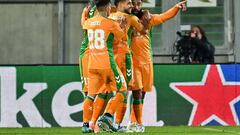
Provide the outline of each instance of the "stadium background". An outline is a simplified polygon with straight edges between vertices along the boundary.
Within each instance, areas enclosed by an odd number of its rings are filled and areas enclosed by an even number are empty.
[[[0,64],[75,64],[78,62],[79,46],[81,42],[82,32],[80,25],[80,16],[85,0],[0,0],[0,24],[1,28],[0,35],[0,43],[1,47],[0,52]],[[200,24],[206,31],[210,41],[216,46],[216,63],[236,63],[240,62],[240,29],[239,0],[217,0],[217,7],[206,7],[188,8],[187,13],[182,13],[170,21],[153,29],[153,45],[154,63],[172,63],[171,57],[172,51],[172,45],[176,38],[176,31],[180,30],[180,25],[195,24]],[[156,0],[156,6],[151,8],[150,9],[152,13],[159,13],[166,10],[177,2],[179,0]]]
[[[82,32],[80,25],[80,15],[86,1],[76,0],[0,0],[0,24],[1,28],[0,33],[0,48],[1,102],[1,107],[3,107],[4,101],[3,95],[4,88],[4,77],[11,78],[5,72],[15,73],[16,81],[16,99],[19,99],[27,93],[26,89],[30,89],[30,85],[40,82],[44,84],[37,84],[35,88],[43,89],[47,86],[47,91],[36,93],[32,96],[34,105],[39,112],[35,115],[31,114],[27,115],[29,110],[24,110],[24,105],[19,113],[18,106],[11,116],[13,124],[9,120],[10,118],[3,116],[3,108],[1,108],[1,127],[11,127],[26,126],[37,127],[60,126],[79,126],[80,123],[75,124],[67,123],[67,118],[71,119],[71,121],[80,122],[80,120],[81,112],[66,117],[58,121],[52,110],[52,103],[53,97],[62,86],[69,83],[78,81],[78,67],[74,65],[59,66],[63,64],[78,64],[79,48],[81,42]],[[240,0],[217,0],[217,7],[210,7],[188,8],[187,13],[182,13],[170,21],[154,29],[153,38],[153,49],[155,69],[155,88],[159,91],[164,90],[163,95],[159,93],[153,93],[155,100],[158,96],[158,101],[154,104],[156,116],[152,115],[155,119],[156,125],[159,120],[163,120],[166,125],[187,125],[191,111],[192,105],[181,97],[169,89],[169,82],[175,82],[176,80],[181,82],[196,81],[201,81],[203,72],[205,71],[206,65],[171,65],[172,45],[176,38],[176,31],[180,30],[181,25],[198,24],[202,26],[207,31],[207,35],[216,48],[216,63],[230,63],[226,65],[227,67],[227,76],[232,76],[238,85],[239,74],[240,52],[240,16],[239,12]],[[158,13],[164,11],[179,1],[177,0],[156,0],[156,7],[150,9],[152,13]],[[77,97],[82,95],[72,89],[74,93],[69,94],[74,100],[69,101],[69,105],[76,105],[82,101]],[[235,109],[239,121],[239,103],[236,103]],[[11,80],[7,80],[7,87],[14,85]],[[220,125],[216,121],[212,121],[211,125]],[[174,118],[175,114],[179,113],[178,119]],[[169,79],[168,82],[164,82],[165,77]],[[168,71],[171,67],[172,76]],[[61,64],[53,66],[51,64]],[[33,122],[29,118],[33,117]],[[185,108],[183,112],[181,107]],[[3,119],[6,118],[4,124]],[[35,117],[37,115],[42,117]],[[76,84],[78,88],[79,84]]]

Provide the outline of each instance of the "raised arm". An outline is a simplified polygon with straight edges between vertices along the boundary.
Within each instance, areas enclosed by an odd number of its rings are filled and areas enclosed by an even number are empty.
[[[155,26],[160,24],[171,19],[171,18],[175,17],[179,10],[182,9],[184,11],[186,11],[186,3],[187,1],[185,1],[187,0],[180,2],[171,8],[167,11],[163,13],[159,14],[151,14],[150,16],[150,20],[149,24],[152,26]]]
[[[83,10],[81,18],[81,24],[83,27],[84,22],[88,19],[89,9],[89,7],[85,7]]]

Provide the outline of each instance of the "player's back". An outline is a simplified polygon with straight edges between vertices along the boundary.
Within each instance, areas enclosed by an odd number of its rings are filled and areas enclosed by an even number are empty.
[[[83,28],[87,30],[90,53],[89,64],[89,69],[107,69],[111,68],[110,58],[113,58],[113,52],[112,45],[114,38],[119,38],[119,41],[122,36],[121,30],[119,26],[117,26],[117,23],[112,20],[111,20],[100,15],[97,15],[92,18],[87,20],[84,24]]]

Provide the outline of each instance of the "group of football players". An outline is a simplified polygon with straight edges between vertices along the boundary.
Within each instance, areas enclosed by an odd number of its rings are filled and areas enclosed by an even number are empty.
[[[91,0],[82,12],[81,23],[84,34],[82,45],[80,51],[79,63],[81,78],[85,95],[83,106],[83,123],[82,132],[87,133],[103,131],[112,132],[144,132],[145,129],[143,125],[142,115],[145,93],[147,92],[151,92],[153,84],[153,62],[151,52],[151,44],[152,28],[172,18],[181,10],[186,11],[186,0],[178,3],[164,13],[158,14],[152,14],[147,10],[142,9],[143,0],[114,0],[114,6],[111,2],[111,0]],[[131,105],[131,114],[129,124],[126,129],[121,126],[127,107],[127,97],[130,90],[133,98]]]

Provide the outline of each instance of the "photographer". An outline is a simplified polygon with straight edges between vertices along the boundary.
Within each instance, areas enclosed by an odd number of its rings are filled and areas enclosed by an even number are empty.
[[[193,63],[206,63],[204,64],[210,63],[214,63],[214,57],[215,49],[213,45],[209,42],[206,36],[205,32],[200,26],[196,25],[191,28],[191,31],[189,35],[191,38],[191,46],[192,44],[195,48],[195,52],[194,50],[192,61],[193,59]]]
[[[174,50],[177,52],[175,52],[177,55],[177,60],[174,54],[173,57],[173,61],[177,61],[179,63],[203,63],[205,64],[214,63],[214,55],[215,49],[213,45],[209,42],[204,31],[200,26],[197,25],[192,27],[190,32],[186,34],[182,35],[182,33],[181,32],[177,32],[177,34],[180,38],[174,44]]]

